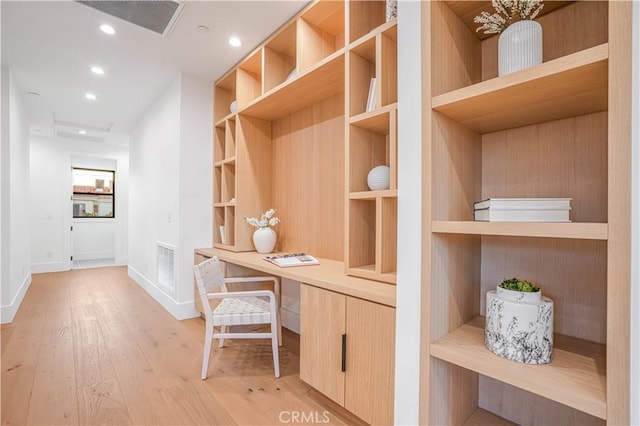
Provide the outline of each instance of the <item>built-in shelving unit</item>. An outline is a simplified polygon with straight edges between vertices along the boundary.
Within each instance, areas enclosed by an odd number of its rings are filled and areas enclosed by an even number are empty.
[[[619,113],[629,107],[630,67],[628,60],[630,37],[629,6],[621,2],[545,2],[545,14],[537,19],[543,26],[544,55],[542,64],[504,76],[497,77],[497,37],[478,36],[471,18],[482,10],[491,10],[491,2],[437,1],[422,4],[426,35],[424,96],[431,101],[425,113],[426,189],[427,256],[424,310],[427,333],[423,387],[430,390],[421,412],[421,424],[628,424],[629,416],[628,280],[623,279],[628,268],[629,222],[625,201],[629,195],[628,163],[623,159],[630,148],[630,117]],[[503,279],[514,275],[541,285],[543,294],[555,302],[553,362],[545,365],[526,365],[502,359],[486,349],[484,342],[484,296]],[[473,221],[473,202],[492,197],[572,197],[571,223],[510,223]],[[528,408],[514,410],[525,401]]]
[[[276,251],[309,253],[321,259],[321,265],[308,270],[312,277],[303,281],[312,297],[301,296],[301,378],[370,424],[388,424],[393,422],[393,400],[395,309],[380,304],[380,299],[365,294],[387,294],[396,279],[397,203],[397,19],[386,21],[384,0],[348,1],[320,0],[311,3],[214,84],[214,247],[237,252],[254,250],[251,236],[254,230],[242,220],[247,217],[256,217],[274,206],[281,221],[276,229],[278,236]],[[388,190],[370,191],[367,185],[367,173],[377,164],[390,167],[390,184]],[[340,293],[340,287],[331,283],[334,272],[362,286],[356,298]],[[319,323],[316,308],[334,320],[343,311],[342,327],[334,332]],[[346,356],[347,369],[334,368],[333,355],[318,357],[317,342],[331,353]],[[335,314],[321,303],[324,298],[342,301],[347,308]],[[372,76],[376,78],[374,90],[377,99],[367,111],[366,105]],[[336,342],[346,333],[348,342],[342,350],[331,350]],[[385,349],[371,352],[371,343],[384,339]],[[226,242],[220,241],[219,226],[225,226]],[[324,385],[333,379],[338,384],[336,389]],[[321,335],[327,335],[327,341],[317,341]],[[236,109],[232,112],[231,103],[236,100]]]
[[[353,32],[347,55],[346,78],[348,82],[348,92],[345,97],[345,108],[349,113],[346,119],[347,197],[347,211],[345,243],[345,270],[347,274],[396,284],[397,222],[397,19],[384,22],[384,7],[380,8],[380,2],[350,2],[351,12],[365,16],[372,15],[371,22],[380,22],[379,26],[372,28],[352,17]],[[389,189],[370,191],[366,180],[371,169],[384,164],[389,167]],[[372,86],[376,100],[366,110]]]
[[[397,195],[397,19],[385,20],[385,1],[362,1],[352,2],[318,1],[303,10],[215,83],[214,116],[216,133],[214,169],[214,242],[216,246],[238,251],[252,250],[250,228],[241,221],[245,216],[256,216],[268,208],[277,207],[282,223],[278,231],[280,241],[277,249],[284,251],[306,251],[316,255],[345,261],[345,273],[389,283],[396,282]],[[268,168],[250,145],[256,143],[244,133],[252,127],[249,118],[256,120],[267,130],[259,135],[267,141],[270,158]],[[390,188],[383,191],[368,191],[367,173],[378,164],[390,166]],[[376,78],[375,88],[376,102],[370,110],[365,111],[372,76]],[[226,226],[227,245],[220,240],[219,226]],[[238,110],[232,115],[230,105],[235,99]],[[248,184],[247,179],[266,189],[257,189]],[[252,202],[255,212],[249,209],[247,198],[258,202]],[[264,172],[256,173],[255,167],[264,167]],[[308,223],[314,223],[314,230],[308,230]],[[343,194],[340,201],[335,198],[335,194]]]

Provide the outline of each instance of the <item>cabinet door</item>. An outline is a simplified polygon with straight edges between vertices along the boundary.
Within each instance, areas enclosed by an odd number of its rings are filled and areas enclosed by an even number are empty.
[[[347,301],[347,342],[345,400],[345,408],[370,424],[383,425],[393,424],[395,336],[395,309],[385,306],[351,297],[346,297]]]
[[[345,332],[345,322],[346,296],[307,285],[301,285],[300,303],[301,321],[300,350],[300,378],[319,391],[339,404],[343,406],[345,389],[344,374],[341,370],[342,366],[342,336]]]

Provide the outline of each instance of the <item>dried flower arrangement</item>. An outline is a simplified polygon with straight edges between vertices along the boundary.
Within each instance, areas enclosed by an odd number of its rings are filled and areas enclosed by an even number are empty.
[[[491,14],[485,11],[474,18],[474,22],[482,25],[475,30],[477,31],[484,30],[485,34],[496,34],[500,33],[513,23],[522,20],[533,20],[540,12],[543,8],[542,0],[492,0],[492,4],[497,13]]]
[[[251,217],[244,218],[245,222],[252,226],[257,228],[261,228],[272,227],[280,223],[280,219],[274,216],[276,209],[272,208],[262,214],[261,218],[259,219]]]

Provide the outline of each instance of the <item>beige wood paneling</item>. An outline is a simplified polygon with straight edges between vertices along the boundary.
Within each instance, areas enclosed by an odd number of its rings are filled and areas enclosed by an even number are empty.
[[[346,375],[345,408],[372,425],[384,425],[393,424],[395,335],[395,309],[350,297],[347,297],[346,308]]]
[[[481,390],[479,394],[479,405],[487,410],[498,412],[504,417],[514,422],[509,424],[569,425],[592,426],[600,426],[606,424],[604,420],[576,410],[569,410],[560,403],[511,386],[494,379],[481,375],[479,381]],[[485,426],[492,426],[497,423],[492,423]]]
[[[480,82],[482,58],[481,53],[481,43],[444,3],[445,2],[431,2],[430,18],[431,62],[431,96],[439,95],[463,87]]]
[[[273,182],[272,186],[273,206],[278,208],[278,215],[282,221],[278,228],[279,242],[278,249],[287,252],[307,252],[315,256],[338,260],[343,260],[344,214],[344,135],[343,94],[339,94],[306,108],[287,117],[273,122]]]
[[[630,337],[630,287],[631,263],[639,260],[631,258],[631,203],[631,158],[632,128],[631,103],[632,70],[630,50],[632,42],[632,6],[630,2],[609,2],[610,23],[609,28],[610,56],[609,63],[610,78],[609,83],[609,94],[608,137],[609,141],[608,166],[608,182],[609,186],[608,209],[609,230],[607,276],[608,286],[607,299],[608,303],[607,318],[607,361],[610,366],[607,377],[607,421],[611,424],[628,424],[630,420]]]
[[[577,222],[607,222],[607,113],[603,112],[578,117],[482,135],[482,193],[480,199],[517,197],[572,197],[570,216],[571,220]]]
[[[234,208],[235,222],[235,243],[236,249],[241,251],[254,250],[252,239],[254,228],[242,221],[246,217],[259,217],[267,210],[272,207],[272,183],[273,169],[271,135],[271,122],[245,116],[239,115],[236,123],[237,133],[237,175],[236,206],[228,208],[228,212]],[[231,222],[231,218],[227,217],[227,223]]]
[[[343,405],[345,396],[345,373],[341,371],[342,359],[342,335],[346,333],[345,325],[346,315],[346,296],[303,284],[300,289],[300,325],[301,329],[300,342],[300,378],[337,403]]]
[[[473,203],[480,197],[482,161],[481,151],[482,147],[480,135],[449,119],[439,114],[434,112],[432,116],[432,156],[431,173],[433,177],[432,200],[432,212],[434,220],[473,220]]]

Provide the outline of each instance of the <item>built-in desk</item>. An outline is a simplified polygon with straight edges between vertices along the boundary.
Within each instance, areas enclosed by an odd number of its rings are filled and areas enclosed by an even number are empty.
[[[370,424],[393,424],[395,333],[395,285],[345,275],[343,262],[319,258],[320,265],[282,268],[263,260],[264,254],[253,252],[234,252],[212,248],[195,249],[195,261],[199,262],[215,256],[227,264],[227,274],[241,273],[274,275],[300,282],[300,378],[328,397]]]
[[[396,289],[395,285],[388,284],[345,275],[343,262],[334,260],[319,258],[320,264],[308,266],[281,268],[262,259],[266,255],[255,252],[234,252],[213,248],[201,248],[194,250],[196,254],[209,258],[216,256],[222,261],[238,265],[268,274],[282,277],[343,294],[389,306],[395,307],[396,299]]]

